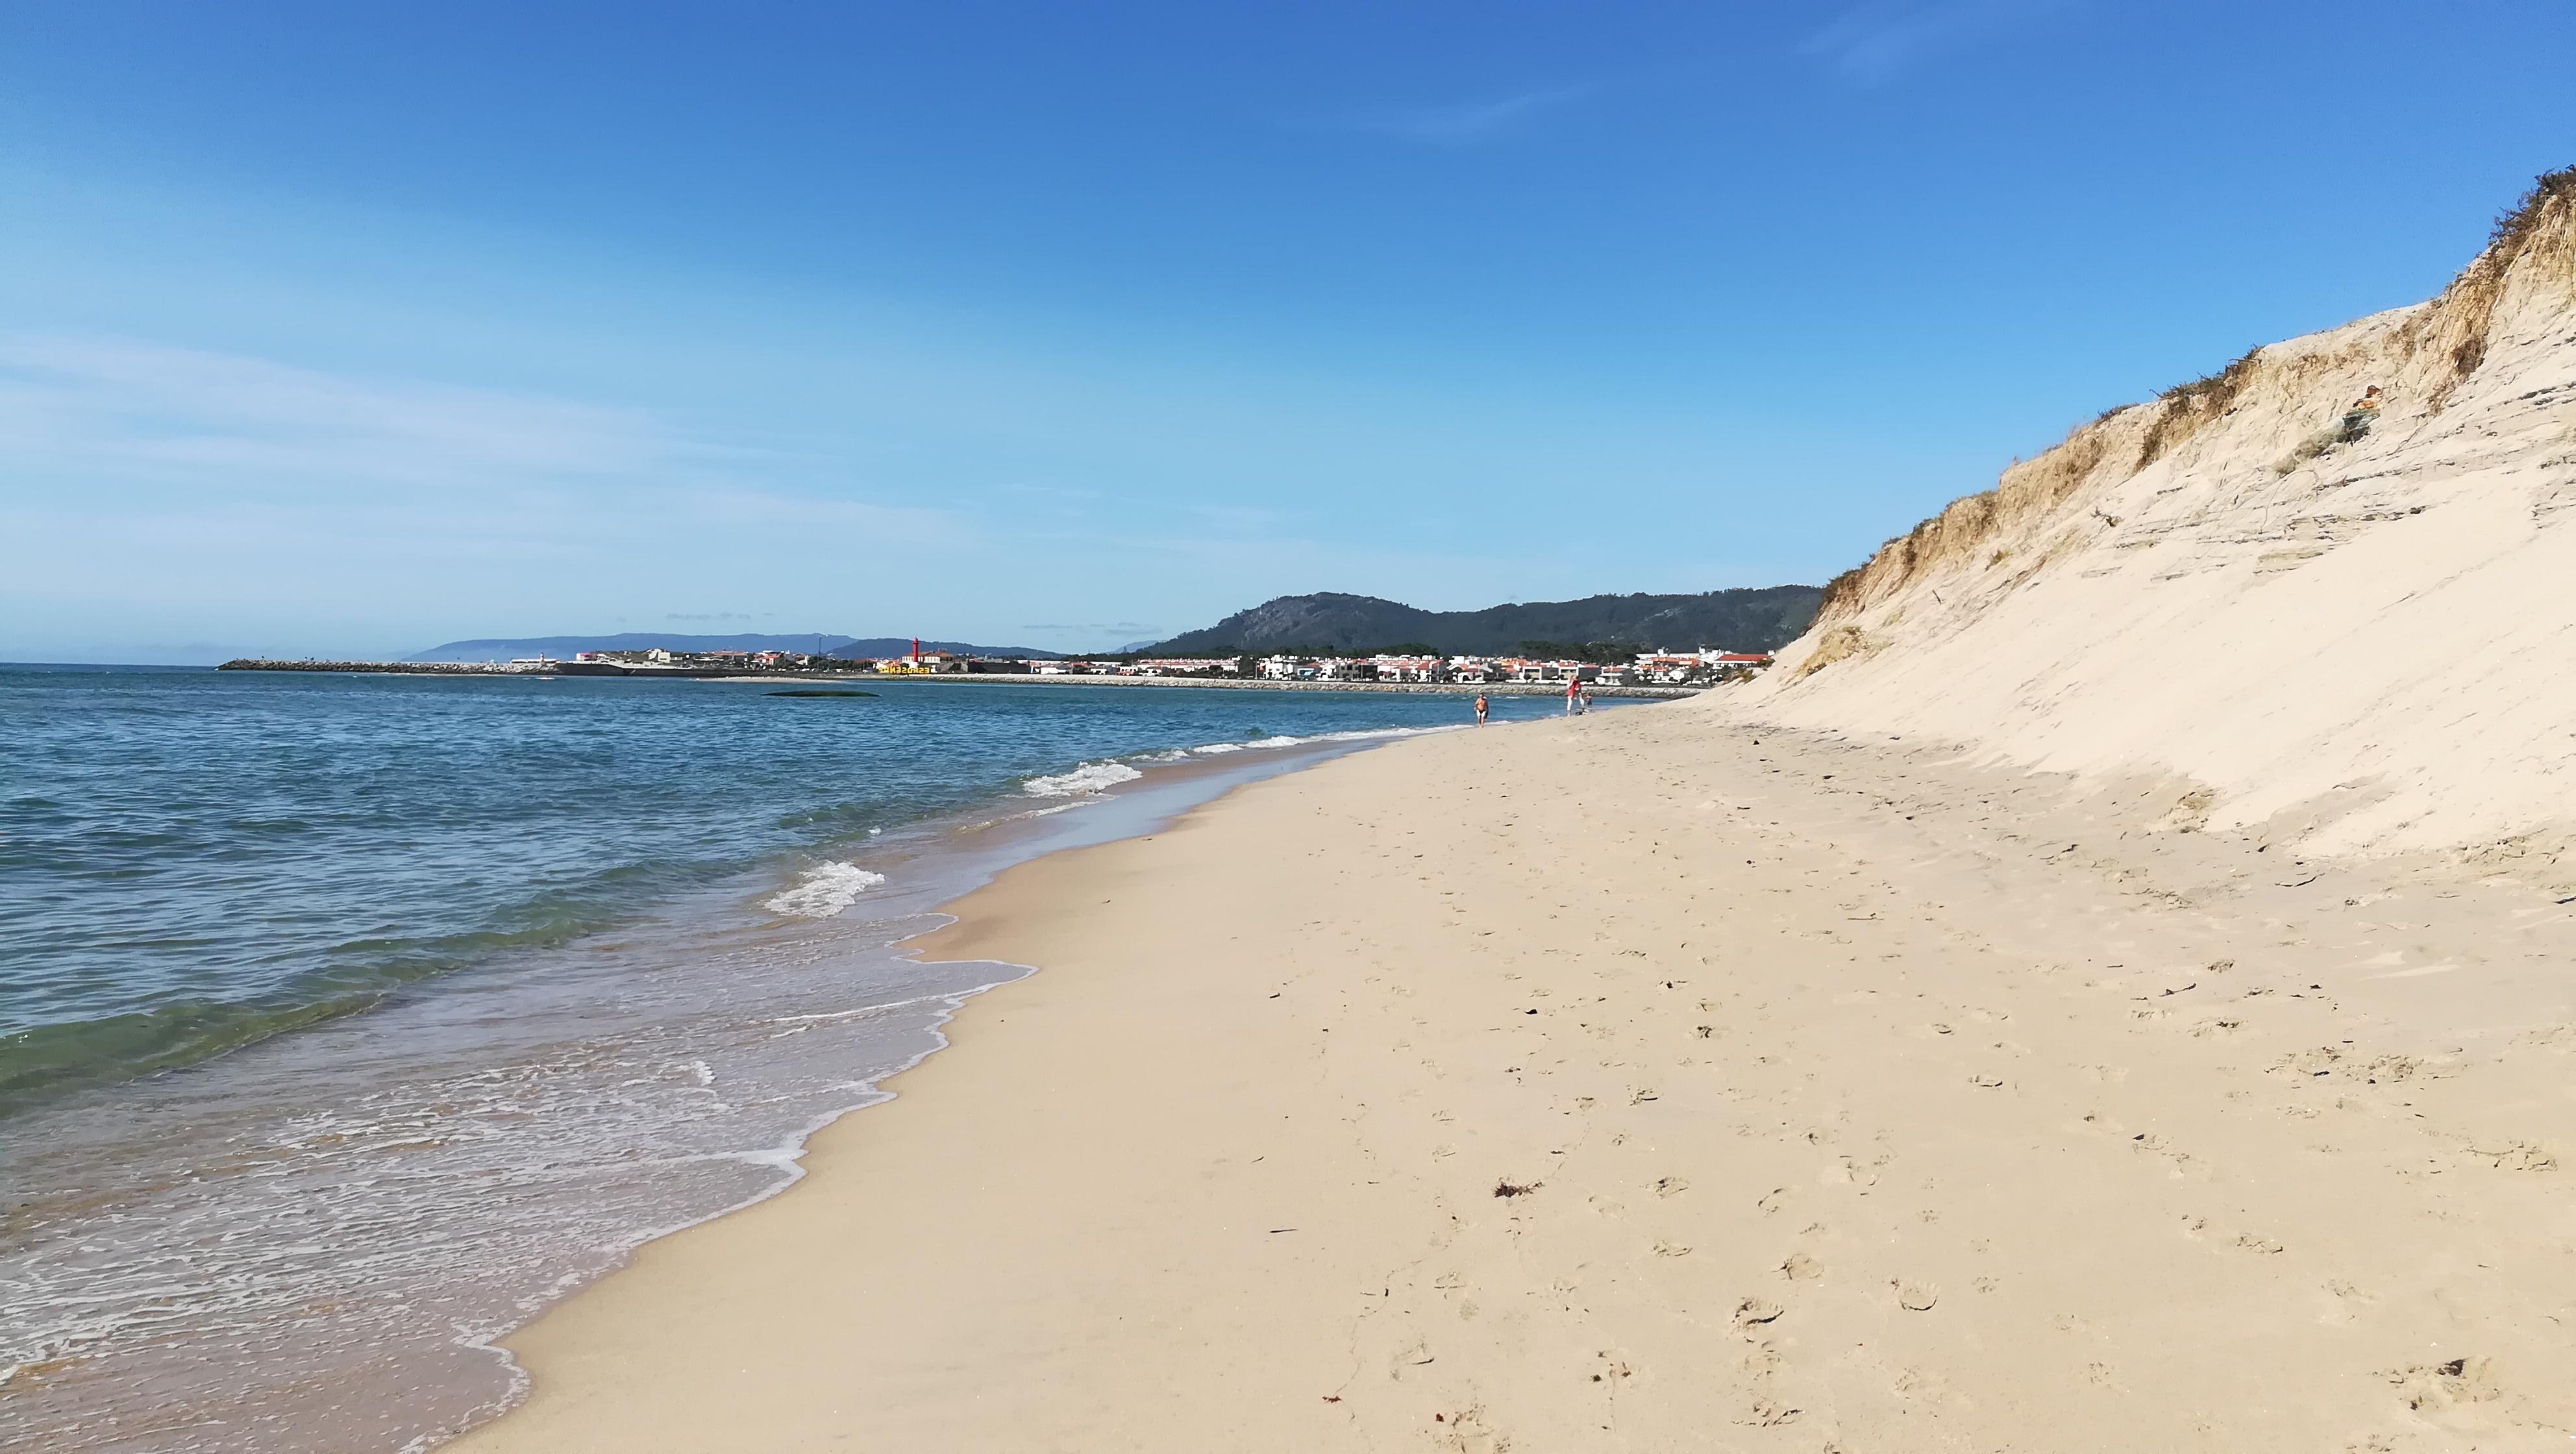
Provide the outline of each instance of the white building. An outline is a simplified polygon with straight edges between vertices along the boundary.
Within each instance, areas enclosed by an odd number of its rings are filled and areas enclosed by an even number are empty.
[[[1446,662],[1441,658],[1380,655],[1370,659],[1376,679],[1381,681],[1426,683],[1441,680],[1446,674]]]

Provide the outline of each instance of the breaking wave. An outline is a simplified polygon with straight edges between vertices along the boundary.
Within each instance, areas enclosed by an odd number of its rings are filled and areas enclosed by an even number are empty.
[[[887,882],[885,876],[842,862],[827,862],[804,872],[801,883],[767,900],[765,907],[775,913],[816,919],[834,917],[850,906],[867,889]]]
[[[1063,774],[1030,778],[1023,787],[1028,795],[1046,797],[1067,797],[1096,793],[1116,785],[1142,778],[1143,772],[1124,763],[1113,761],[1098,761],[1084,764]]]

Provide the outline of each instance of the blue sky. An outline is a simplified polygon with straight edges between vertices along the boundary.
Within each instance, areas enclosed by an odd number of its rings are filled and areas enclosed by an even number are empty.
[[[1336,588],[1448,609],[1619,590],[1673,591],[1822,579],[2083,418],[2278,339],[2430,295],[2535,172],[2576,161],[2576,5],[1908,0],[1847,4],[567,4],[13,3],[0,33],[0,659],[205,660],[243,652],[382,654],[460,637],[624,630],[911,632],[1077,650],[1179,631],[1278,593]]]

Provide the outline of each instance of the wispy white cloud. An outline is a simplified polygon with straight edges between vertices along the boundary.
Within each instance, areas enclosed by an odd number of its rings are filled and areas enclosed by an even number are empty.
[[[1503,97],[1445,105],[1347,113],[1316,124],[1325,129],[1374,134],[1427,145],[1452,147],[1470,145],[1504,136],[1520,128],[1541,112],[1581,99],[1592,91],[1590,86],[1569,86],[1530,90]]]
[[[816,462],[689,436],[644,410],[441,383],[344,375],[245,356],[212,353],[126,339],[0,335],[0,473],[25,505],[47,505],[74,516],[114,508],[113,500],[151,498],[155,518],[257,518],[265,511],[328,512],[356,524],[362,512],[442,515],[486,531],[511,521],[601,535],[644,516],[663,528],[715,523],[751,528],[831,527],[847,531],[961,529],[953,513],[784,489],[770,479],[784,466],[810,473]]]
[[[1872,0],[1848,11],[1807,38],[1800,46],[1801,53],[1816,57],[1844,78],[1863,85],[1874,84],[1939,50],[1964,42],[1977,33],[2067,7],[2078,0]]]
[[[647,410],[484,388],[350,375],[127,339],[0,335],[0,625],[19,634],[8,646],[47,657],[116,639],[128,653],[188,631],[373,651],[490,630],[445,628],[500,617],[664,610],[672,593],[800,614],[831,604],[815,573],[778,570],[782,549],[896,539],[980,540],[979,523],[952,510],[882,505],[850,496],[837,463],[697,437]]]
[[[449,385],[352,377],[258,359],[121,339],[0,335],[0,446],[23,472],[187,485],[256,484],[267,491],[312,484],[469,489],[633,475],[673,464],[683,443],[637,411]]]

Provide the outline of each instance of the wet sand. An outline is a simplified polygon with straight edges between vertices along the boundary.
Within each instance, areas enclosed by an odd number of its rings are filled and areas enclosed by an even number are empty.
[[[963,900],[927,952],[1042,966],[962,1011],[949,1049],[888,1084],[899,1096],[815,1137],[806,1182],[765,1204],[667,1239],[509,1341],[535,1379],[525,1406],[450,1447],[462,1450],[2172,1449],[2535,1449],[2576,1432],[2576,1260],[2561,1157],[2576,1149],[2572,908],[2514,861],[2300,859],[2292,822],[2212,834],[2185,783],[2058,779],[1976,767],[1931,744],[1795,735],[1729,721],[1705,701],[1412,740],[1241,789],[1160,833],[1037,859]]]

